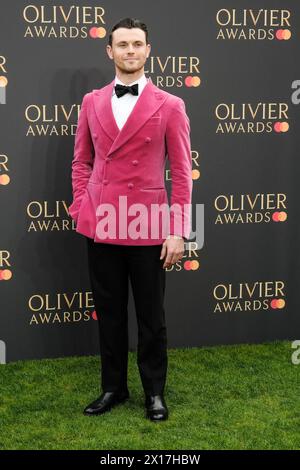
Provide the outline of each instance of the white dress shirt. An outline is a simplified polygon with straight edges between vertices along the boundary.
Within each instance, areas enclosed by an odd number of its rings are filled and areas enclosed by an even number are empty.
[[[129,92],[118,98],[113,87],[113,91],[111,99],[113,113],[118,127],[119,127],[120,131],[134,107],[146,84],[147,84],[148,80],[144,74],[137,80],[129,84],[128,83],[128,87],[138,82],[138,95],[134,95]],[[119,80],[117,76],[115,76],[114,86],[117,84],[127,85]]]

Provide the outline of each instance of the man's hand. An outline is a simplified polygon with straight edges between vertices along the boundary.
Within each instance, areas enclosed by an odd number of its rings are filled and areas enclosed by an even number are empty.
[[[162,247],[160,259],[162,259],[166,256],[163,268],[168,268],[182,258],[184,253],[184,238],[174,235],[170,235],[164,242]]]

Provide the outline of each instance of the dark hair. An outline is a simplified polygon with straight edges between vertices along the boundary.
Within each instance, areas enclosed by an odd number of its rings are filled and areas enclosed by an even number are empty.
[[[122,27],[123,28],[127,28],[129,29],[134,28],[138,28],[142,29],[145,33],[146,37],[146,44],[148,44],[148,30],[146,24],[135,18],[122,18],[118,23],[113,26],[111,31],[109,35],[109,40],[108,42],[111,47],[112,45],[112,33],[117,29]]]

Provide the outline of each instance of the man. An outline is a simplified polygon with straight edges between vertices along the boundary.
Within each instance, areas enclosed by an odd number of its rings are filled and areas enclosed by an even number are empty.
[[[184,253],[184,239],[190,235],[190,211],[184,209],[190,205],[192,188],[191,168],[190,127],[183,100],[157,87],[145,77],[144,66],[151,49],[146,25],[137,19],[125,18],[112,28],[107,49],[108,57],[114,61],[116,75],[114,81],[100,89],[87,93],[83,99],[76,133],[72,166],[73,201],[69,209],[70,216],[76,221],[76,231],[86,236],[90,279],[98,320],[100,340],[102,395],[83,410],[85,415],[95,415],[103,413],[129,398],[127,383],[128,337],[128,280],[130,279],[135,305],[138,327],[137,363],[145,395],[146,417],[155,421],[166,420],[169,414],[164,395],[168,361],[164,301],[166,268],[180,260]],[[172,180],[171,204],[175,209],[161,219],[149,216],[159,215],[157,207],[168,203],[164,182],[165,160],[168,154]],[[137,206],[139,210],[138,225],[135,217]]]

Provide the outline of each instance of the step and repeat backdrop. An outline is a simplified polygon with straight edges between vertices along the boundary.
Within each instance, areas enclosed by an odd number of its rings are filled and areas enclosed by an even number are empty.
[[[240,1],[171,0],[156,3],[137,0],[118,1],[5,1],[0,4],[0,199],[1,220],[0,243],[0,363],[24,359],[99,354],[97,318],[88,273],[85,237],[76,232],[67,208],[72,202],[71,168],[76,127],[83,95],[110,83],[115,75],[115,69],[105,50],[110,30],[122,17],[135,17],[147,23],[152,50],[145,66],[145,74],[157,86],[184,99],[191,126],[193,194],[193,204],[203,204],[204,242],[200,244],[192,238],[187,244],[184,258],[167,271],[167,288],[165,301],[169,347],[195,347],[224,344],[253,343],[284,339],[296,340],[300,337],[299,285],[300,263],[299,203],[300,179],[299,149],[300,129],[300,5],[293,1],[266,0]],[[129,309],[130,333],[130,350],[136,350],[137,326],[131,291]],[[165,173],[166,187],[170,195],[172,176],[167,164]]]

